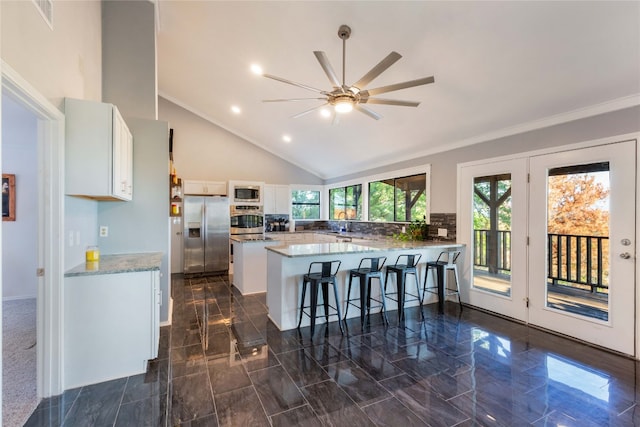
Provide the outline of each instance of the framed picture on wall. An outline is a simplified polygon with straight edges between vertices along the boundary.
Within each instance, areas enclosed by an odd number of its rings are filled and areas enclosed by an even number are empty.
[[[2,221],[15,221],[15,202],[16,198],[15,187],[15,174],[2,174]]]

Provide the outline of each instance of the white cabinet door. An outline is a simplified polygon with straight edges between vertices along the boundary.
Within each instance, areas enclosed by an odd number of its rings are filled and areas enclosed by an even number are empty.
[[[276,185],[265,184],[263,188],[263,204],[264,214],[277,214],[276,209]]]
[[[65,150],[65,190],[67,195],[86,197],[97,200],[132,200],[133,154],[133,141],[131,133],[114,105],[105,103],[67,98],[65,102],[66,133]]]
[[[202,180],[185,180],[183,186],[183,193],[186,195],[218,195],[225,196],[227,192],[227,186],[226,182],[201,181]]]
[[[117,108],[114,105],[113,110],[113,183],[114,195],[123,199],[132,200],[133,162],[132,164],[133,154],[133,145],[132,136]]]
[[[265,184],[263,191],[264,214],[271,214],[288,215],[290,212],[290,194],[288,185],[277,185]]]
[[[283,185],[278,185],[275,189],[275,204],[276,214],[290,214],[290,191],[289,186]]]

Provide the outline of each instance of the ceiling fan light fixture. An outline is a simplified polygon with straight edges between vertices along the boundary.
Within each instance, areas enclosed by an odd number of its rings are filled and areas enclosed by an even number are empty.
[[[352,111],[354,107],[353,102],[352,100],[348,99],[342,99],[335,101],[334,108],[337,113],[347,113]]]

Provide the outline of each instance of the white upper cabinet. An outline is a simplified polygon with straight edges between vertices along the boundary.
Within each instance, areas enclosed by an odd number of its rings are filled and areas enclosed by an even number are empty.
[[[132,200],[133,188],[133,137],[117,108],[112,104],[65,98],[66,135],[65,152],[66,159],[65,170],[67,195],[85,197],[97,200]]]
[[[264,184],[264,214],[278,214],[282,215],[290,213],[290,187],[287,185],[276,185]]]
[[[218,195],[225,196],[227,193],[227,183],[225,182],[199,181],[195,180],[183,180],[183,194],[188,195]]]

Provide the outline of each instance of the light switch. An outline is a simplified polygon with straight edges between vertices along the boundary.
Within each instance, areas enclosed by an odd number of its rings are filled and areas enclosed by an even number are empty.
[[[438,228],[438,236],[441,237],[447,237],[447,229],[445,228]]]
[[[71,231],[69,233],[69,247],[72,247],[74,244],[74,233],[75,232]]]
[[[108,237],[108,226],[100,226],[99,232],[99,236],[102,237]]]

